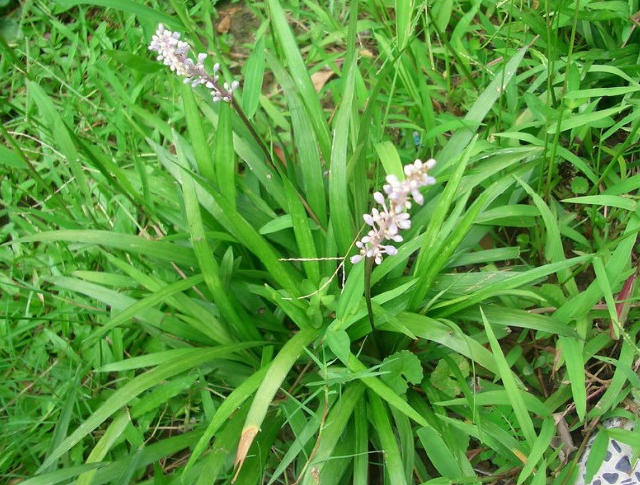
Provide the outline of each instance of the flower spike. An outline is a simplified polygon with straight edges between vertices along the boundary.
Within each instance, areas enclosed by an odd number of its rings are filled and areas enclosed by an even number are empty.
[[[425,201],[419,190],[421,187],[435,184],[435,178],[427,174],[437,164],[433,158],[423,162],[418,159],[404,167],[405,178],[402,182],[394,175],[387,176],[385,185],[383,187],[386,197],[380,192],[374,192],[374,200],[381,206],[381,210],[377,208],[373,208],[370,214],[364,214],[363,218],[366,224],[371,227],[366,236],[355,243],[360,252],[350,258],[352,263],[356,264],[365,258],[373,258],[376,264],[381,264],[384,254],[393,255],[397,254],[397,247],[383,243],[389,240],[400,243],[403,239],[397,231],[411,228],[410,214],[406,211],[411,208],[411,200],[420,205]]]
[[[177,74],[185,78],[184,82],[190,84],[195,87],[203,83],[210,91],[214,102],[222,101],[231,102],[233,93],[239,85],[239,81],[234,81],[230,84],[225,82],[222,87],[218,82],[219,78],[220,63],[216,63],[213,68],[213,76],[208,75],[203,64],[208,54],[199,52],[196,63],[189,56],[190,46],[185,42],[180,40],[180,34],[165,29],[164,25],[159,24],[150,44],[149,49],[158,53],[157,60],[161,61]]]

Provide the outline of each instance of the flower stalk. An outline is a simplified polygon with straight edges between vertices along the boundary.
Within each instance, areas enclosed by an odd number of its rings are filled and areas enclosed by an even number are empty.
[[[436,179],[427,173],[436,165],[435,160],[431,159],[424,163],[418,159],[404,167],[405,179],[401,181],[394,175],[388,175],[383,189],[386,194],[386,198],[381,192],[374,192],[374,199],[381,207],[372,209],[371,213],[362,215],[365,222],[371,228],[365,236],[355,244],[360,249],[359,253],[351,257],[351,263],[356,264],[365,258],[364,281],[364,294],[371,331],[371,341],[374,352],[378,357],[382,357],[381,351],[376,333],[371,298],[371,275],[374,264],[381,264],[384,254],[393,255],[397,253],[396,247],[385,243],[387,241],[401,242],[404,238],[397,232],[411,227],[410,215],[407,211],[411,208],[412,200],[421,205],[425,202],[419,190],[421,187],[434,184]]]
[[[180,33],[168,30],[160,23],[149,45],[149,49],[157,53],[157,60],[161,61],[178,75],[184,77],[184,82],[195,88],[200,85],[204,85],[210,92],[214,102],[225,102],[230,103],[260,148],[272,170],[277,171],[271,154],[242,109],[233,97],[234,91],[238,88],[240,83],[236,80],[230,83],[226,82],[220,84],[220,63],[214,63],[212,76],[206,70],[204,64],[207,57],[207,53],[198,53],[195,63],[189,56],[191,47],[185,42],[180,40]]]

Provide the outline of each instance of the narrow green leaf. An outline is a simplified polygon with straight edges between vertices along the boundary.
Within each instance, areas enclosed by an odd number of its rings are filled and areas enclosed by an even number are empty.
[[[128,411],[124,410],[115,417],[98,442],[94,447],[87,458],[86,462],[87,464],[99,462],[103,460],[109,451],[123,432],[126,427],[131,421]],[[97,471],[93,470],[83,473],[78,479],[75,485],[90,485]]]
[[[248,322],[242,320],[231,300],[229,293],[220,280],[218,264],[213,256],[213,252],[208,243],[193,179],[191,175],[187,170],[187,163],[184,158],[181,145],[179,140],[174,140],[179,160],[183,168],[181,179],[186,215],[192,244],[205,282],[213,296],[214,302],[224,317],[233,328],[236,335],[243,340],[258,340],[260,336],[256,328]]]
[[[524,436],[530,447],[534,445],[536,436],[533,423],[527,409],[520,391],[517,386],[515,378],[503,353],[500,344],[496,338],[492,328],[481,309],[484,326],[498,369],[501,378],[506,392],[513,407],[515,415]]]
[[[546,260],[552,263],[565,260],[565,254],[557,219],[543,200],[528,184],[518,177],[514,176],[518,182],[530,196],[541,215],[546,229],[546,235],[544,249]],[[572,277],[569,269],[558,271],[559,280],[567,286],[570,294],[574,295],[578,293],[577,285],[575,281]]]
[[[67,8],[70,8],[79,5],[89,5],[100,6],[108,8],[112,8],[134,14],[141,20],[155,24],[162,23],[171,28],[176,29],[184,28],[182,24],[174,17],[162,13],[147,6],[126,0],[56,0],[56,2]]]
[[[166,363],[136,377],[121,387],[107,398],[103,403],[92,415],[85,419],[79,427],[60,444],[52,454],[48,456],[40,468],[44,468],[68,451],[118,410],[127,405],[136,397],[146,390],[154,387],[164,380],[171,377],[204,364],[213,358],[210,349],[204,348],[193,350],[190,356],[182,356],[175,360]]]
[[[396,0],[395,3],[396,25],[396,37],[398,50],[401,51],[406,47],[412,28],[412,19],[414,4],[414,0]]]
[[[473,128],[463,128],[456,131],[436,158],[439,162],[438,173],[443,169],[463,151],[474,135],[480,125],[499,97],[504,91],[506,86],[510,83],[527,51],[529,47],[523,47],[507,62],[504,68],[495,74],[493,79],[480,95],[469,110],[463,121],[465,126],[475,127]]]
[[[404,179],[403,165],[395,145],[389,141],[385,141],[376,144],[374,147],[383,166],[387,175],[395,175],[400,180]]]
[[[377,434],[380,440],[381,448],[385,465],[385,471],[388,476],[390,483],[401,485],[407,483],[401,456],[391,425],[387,412],[380,398],[374,392],[370,391],[367,393],[371,407],[371,419]]]
[[[215,413],[204,432],[193,449],[184,470],[183,474],[187,474],[208,446],[210,441],[244,401],[249,398],[262,382],[267,372],[267,367],[263,367],[248,378],[241,384],[234,389],[225,399]]]
[[[486,285],[482,288],[470,294],[449,301],[442,305],[434,305],[434,308],[440,307],[444,309],[437,314],[440,316],[446,316],[454,314],[462,309],[479,303],[489,298],[500,294],[501,292],[521,287],[565,268],[584,263],[590,260],[592,256],[582,256],[555,263],[549,264],[518,273],[514,272],[512,276]],[[554,314],[554,318],[559,321],[563,321],[563,319]]]
[[[596,277],[595,281],[600,288],[604,297],[613,329],[613,333],[616,339],[619,338],[620,334],[621,324],[618,318],[618,315],[616,307],[616,303],[605,267],[601,259],[596,256],[593,260],[593,266]]]
[[[334,330],[329,328],[325,335],[325,339],[331,350],[341,361],[346,362],[348,361],[350,350],[350,339],[346,331],[342,330]]]
[[[72,478],[92,470],[95,470],[106,465],[106,463],[92,463],[88,464],[79,465],[68,467],[45,474],[35,476],[19,483],[23,485],[53,485],[58,483],[67,481]]]
[[[428,283],[427,278],[432,277],[427,274],[427,269],[430,262],[434,260],[437,255],[436,246],[439,244],[437,235],[441,230],[446,216],[449,212],[452,203],[458,191],[459,186],[468,163],[477,138],[477,137],[472,140],[470,145],[464,153],[454,172],[450,178],[432,214],[424,234],[424,243],[420,250],[413,274],[418,276],[418,282],[412,296],[410,304],[414,307],[422,300],[428,289]]]
[[[200,175],[211,183],[215,182],[215,177],[213,161],[210,148],[205,135],[204,128],[202,124],[202,117],[196,103],[192,87],[188,84],[183,83],[181,92],[182,96],[187,127],[196,162]]]
[[[368,469],[369,462],[368,457],[369,453],[369,449],[368,445],[369,441],[368,425],[366,413],[367,408],[366,401],[362,400],[356,404],[354,411],[354,433],[355,445],[353,463],[353,485],[368,485]]]
[[[343,439],[350,418],[354,411],[354,408],[361,402],[365,387],[357,382],[349,384],[335,403],[331,409],[327,417],[326,422],[322,430],[321,439],[316,453],[303,478],[302,485],[315,485],[319,482],[314,478],[315,474],[313,468],[317,469],[318,475],[321,473],[331,459],[335,448],[339,441]]]
[[[235,174],[236,170],[231,117],[231,106],[227,103],[220,103],[220,107],[218,124],[216,132],[215,145],[215,153],[214,158],[216,179],[217,185],[221,193],[227,200],[231,207],[235,208],[236,200],[236,189]]]
[[[188,278],[179,280],[166,286],[160,290],[143,299],[139,300],[118,314],[103,325],[92,332],[86,340],[92,340],[100,338],[113,329],[132,319],[141,312],[163,302],[168,298],[178,293],[186,290],[198,284],[203,281],[203,275],[199,274]]]
[[[424,427],[417,430],[417,435],[429,459],[438,472],[444,477],[451,479],[457,479],[462,477],[462,471],[455,458],[442,438],[433,428],[428,427]]]
[[[245,72],[244,80],[242,88],[242,103],[243,109],[248,118],[252,118],[258,108],[259,102],[259,97],[262,91],[262,87],[265,67],[265,38],[262,34],[255,42],[253,50],[244,66]]]
[[[304,328],[297,333],[285,344],[271,363],[268,370],[257,391],[244,424],[242,434],[236,455],[235,464],[241,467],[246,458],[247,454],[252,443],[259,431],[260,427],[266,416],[268,408],[281,384],[298,358],[304,347],[308,345],[320,334],[320,330],[312,328]]]
[[[317,256],[316,248],[311,229],[310,222],[303,206],[294,188],[287,178],[282,180],[285,188],[285,193],[289,208],[289,212],[299,252],[299,257],[308,260],[301,262],[304,268],[308,278],[315,284],[319,284],[320,278],[320,270],[318,262],[314,260]]]
[[[532,447],[531,451],[528,456],[525,465],[518,476],[517,485],[521,484],[534,472],[534,468],[542,458],[544,454],[549,448],[551,441],[555,434],[556,430],[555,424],[553,418],[549,417],[543,421],[540,433]]]
[[[27,86],[32,96],[34,97],[41,114],[47,125],[52,137],[60,148],[60,150],[66,158],[66,162],[70,168],[82,193],[86,200],[90,200],[90,191],[87,180],[80,162],[79,154],[72,137],[64,121],[60,115],[52,100],[39,85],[31,81],[27,81]]]
[[[628,105],[623,105],[597,111],[578,114],[568,117],[562,121],[559,128],[558,128],[557,123],[551,124],[546,133],[555,134],[558,129],[561,132],[571,129],[584,126],[588,126],[601,120],[605,120],[610,117],[628,108]]]
[[[494,373],[499,372],[495,361],[490,351],[489,351],[475,340],[465,334],[450,321],[448,326],[438,320],[414,313],[403,312],[397,315],[397,319],[401,325],[405,327],[416,336],[430,341],[438,343],[474,361]],[[383,324],[380,329],[390,331],[397,331],[391,325]]]
[[[602,429],[598,431],[588,452],[588,458],[587,456],[585,475],[584,477],[585,483],[591,483],[594,476],[598,471],[605,459],[607,454],[607,450],[609,443],[609,437],[606,430]]]
[[[631,199],[620,196],[610,195],[596,195],[592,196],[586,196],[563,199],[562,202],[567,203],[585,204],[590,205],[615,207],[635,212],[637,208],[637,202]]]
[[[568,91],[564,96],[567,99],[580,99],[594,97],[618,96],[634,92],[640,91],[640,85],[633,86],[612,87],[588,89]]]
[[[331,163],[329,175],[329,196],[331,220],[339,251],[341,255],[346,255],[352,243],[352,239],[354,234],[348,194],[347,165],[347,154],[350,120],[352,112],[351,108],[354,94],[355,70],[355,65],[343,67],[347,73],[344,92],[336,116],[335,126],[333,132],[333,143],[331,153]]]
[[[411,298],[410,305],[411,308],[417,308],[424,299],[433,282],[440,271],[444,266],[460,243],[467,234],[470,228],[474,223],[479,213],[485,208],[490,195],[488,190],[479,195],[461,219],[451,234],[441,240],[438,246],[432,249],[434,256],[429,258],[429,262],[422,273],[416,273],[418,280]]]
[[[220,224],[242,244],[255,254],[258,259],[263,263],[273,278],[275,280],[294,295],[299,294],[299,287],[294,277],[295,271],[281,262],[275,250],[233,206],[228,200],[216,191],[207,191],[195,178],[196,194],[201,205],[217,219]],[[163,148],[151,140],[147,140],[158,154],[160,160],[176,180],[181,180],[183,171],[170,154]]]
[[[311,81],[287,18],[279,0],[266,0],[275,37],[284,54],[291,71],[292,77],[298,88],[309,114],[317,138],[320,145],[320,150],[325,160],[330,160],[331,144],[329,132],[322,110],[320,101]]]
[[[188,347],[151,353],[104,365],[94,370],[94,372],[121,372],[149,367],[161,366],[192,354],[194,348]],[[210,355],[217,359],[228,358],[235,353],[239,353],[243,350],[260,345],[263,342],[244,342],[240,343],[227,345],[220,345],[209,349]]]
[[[15,242],[36,242],[65,241],[73,243],[104,246],[142,254],[165,261],[188,265],[194,265],[197,261],[191,248],[167,242],[150,240],[128,234],[97,230],[61,230],[59,231],[49,231],[37,233],[17,239]]]

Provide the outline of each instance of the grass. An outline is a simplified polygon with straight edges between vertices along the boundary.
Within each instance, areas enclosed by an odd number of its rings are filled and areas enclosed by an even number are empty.
[[[573,483],[579,457],[590,435],[604,436],[598,425],[612,415],[638,421],[637,253],[640,81],[637,2],[506,2],[449,0],[440,2],[307,2],[275,0],[254,3],[78,1],[41,2],[1,2],[0,285],[2,478],[9,483],[196,483],[354,484]],[[404,164],[436,157],[436,184],[423,191],[426,203],[411,209],[412,223],[397,251],[365,277],[365,265],[348,263],[376,189]],[[152,57],[146,46],[159,21],[221,60],[226,78],[243,81],[236,98],[266,148],[266,154],[231,105],[213,104],[206,92],[186,86]],[[615,437],[638,447],[637,438],[621,430]]]

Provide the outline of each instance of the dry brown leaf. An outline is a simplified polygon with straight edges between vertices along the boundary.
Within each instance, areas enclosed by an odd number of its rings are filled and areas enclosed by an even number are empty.
[[[222,17],[217,26],[217,30],[219,34],[227,33],[229,30],[231,26],[231,15],[226,15]]]
[[[273,151],[283,165],[286,166],[286,157],[283,148],[277,145],[273,146]]]
[[[240,11],[242,9],[238,7],[232,7],[227,9],[220,11],[220,19],[217,25],[217,29],[218,33],[222,34],[226,33],[230,30],[231,26],[232,18],[236,12]]]
[[[372,58],[375,57],[372,51],[368,50],[370,49],[362,48],[364,49],[360,49],[359,52],[360,56],[368,58]]]
[[[331,70],[320,70],[322,71],[317,71],[311,75],[311,80],[315,90],[318,93],[327,82],[335,73]]]

